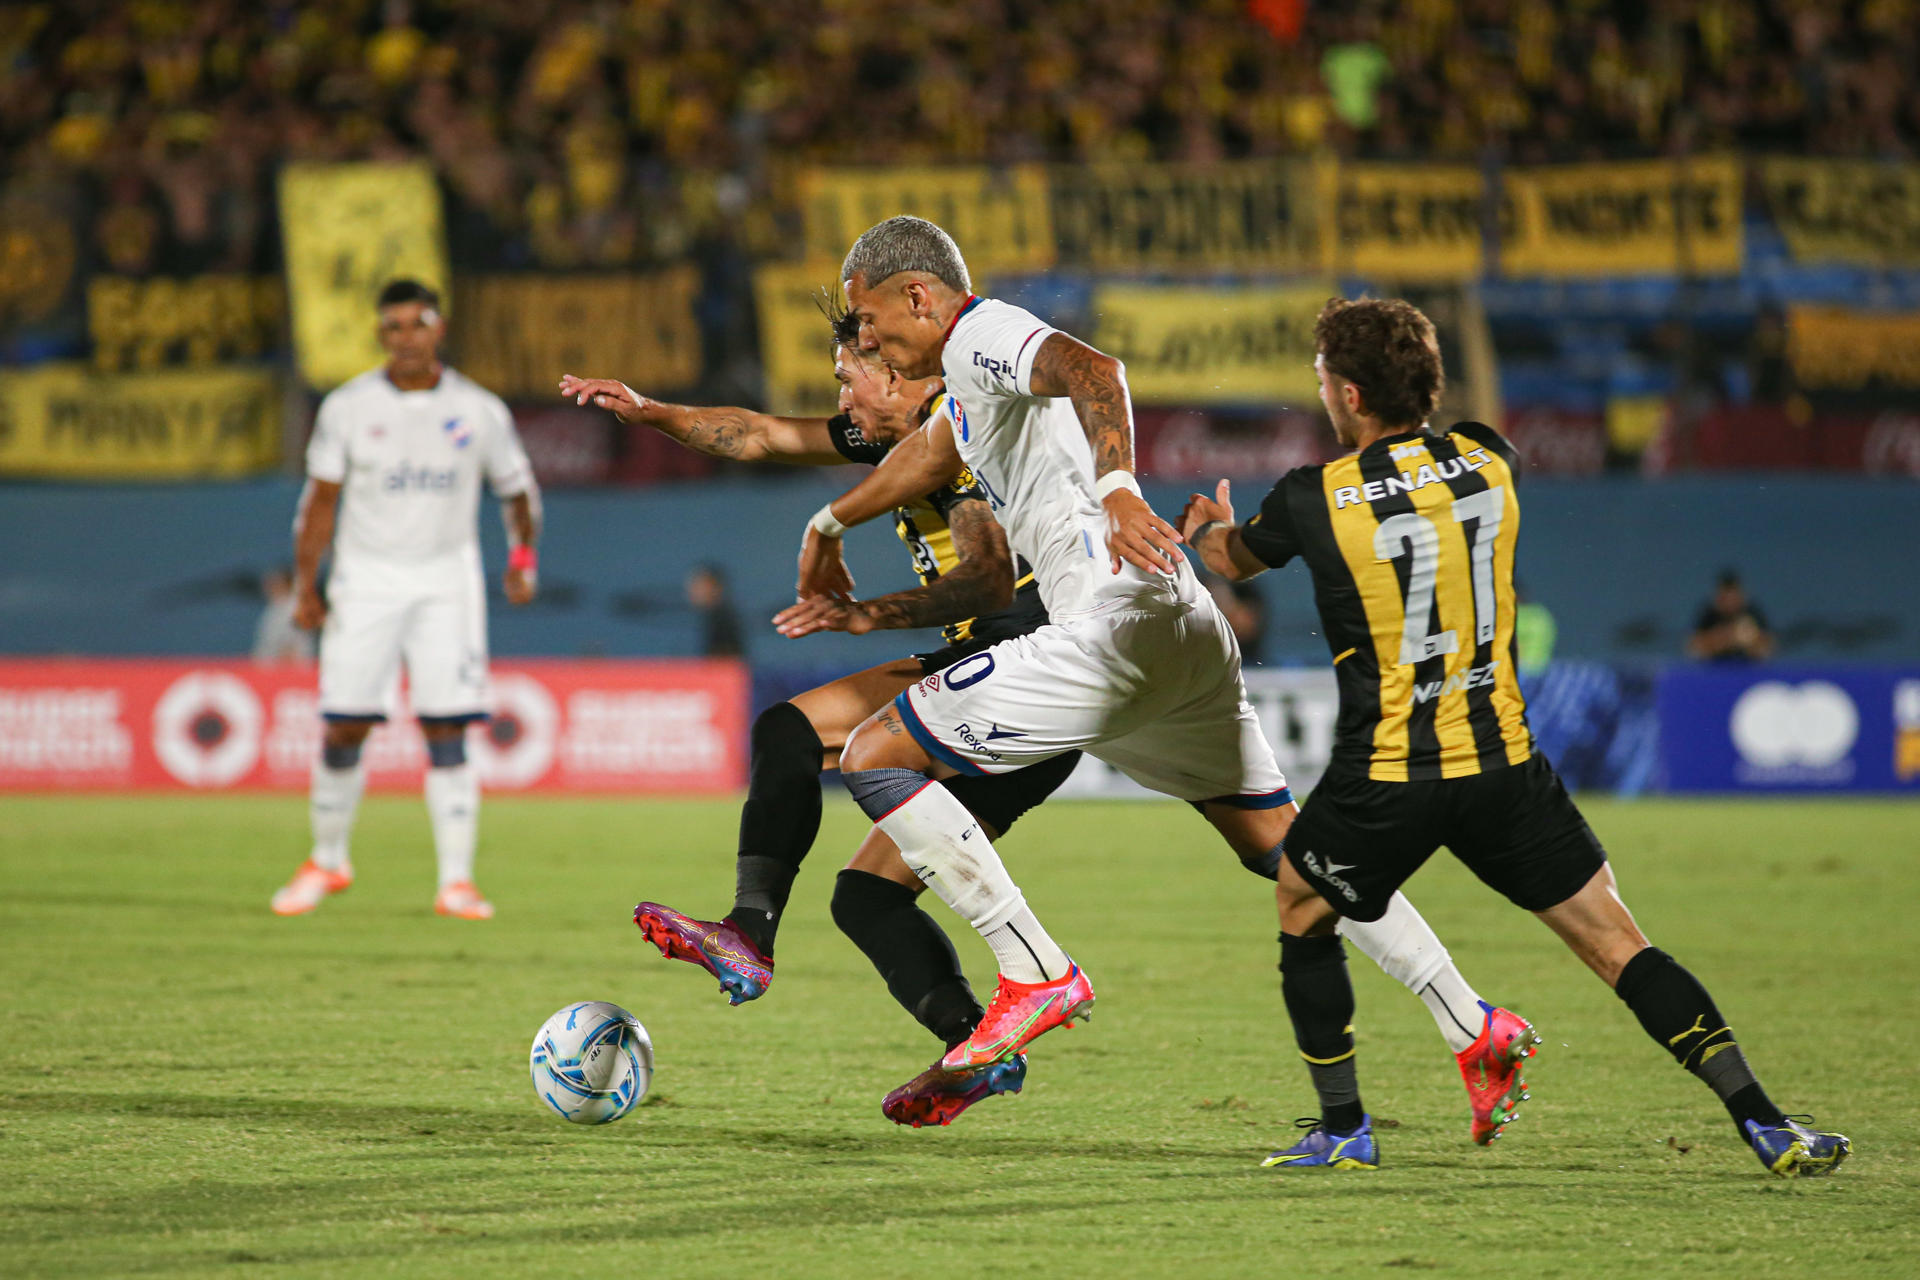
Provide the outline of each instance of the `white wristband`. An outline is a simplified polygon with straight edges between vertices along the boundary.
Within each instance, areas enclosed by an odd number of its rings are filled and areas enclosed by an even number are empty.
[[[813,515],[809,522],[809,526],[824,537],[837,538],[843,537],[847,527],[833,516],[830,502]]]
[[[1141,490],[1134,475],[1130,471],[1114,470],[1100,477],[1096,484],[1096,497],[1102,501],[1114,491],[1124,488],[1137,496],[1141,496]]]

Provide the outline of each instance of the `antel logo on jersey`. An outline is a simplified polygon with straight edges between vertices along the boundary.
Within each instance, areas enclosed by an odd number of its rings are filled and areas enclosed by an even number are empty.
[[[1000,379],[1010,381],[1014,378],[1014,367],[1012,363],[990,357],[981,352],[976,351],[973,355],[973,363]]]
[[[1853,771],[1847,758],[1858,737],[1859,715],[1853,699],[1844,689],[1828,681],[1813,680],[1796,685],[1766,680],[1747,689],[1733,706],[1729,722],[1729,734],[1744,763],[1743,772],[1762,782],[1772,775],[1790,775],[1807,780],[1843,781]]]
[[[445,492],[453,489],[457,482],[456,471],[450,468],[434,468],[423,465],[415,466],[409,463],[402,463],[384,473],[381,483],[382,488],[390,492],[414,491],[427,492]]]
[[[161,765],[176,779],[192,787],[221,787],[233,784],[251,772],[259,761],[265,716],[259,697],[245,681],[228,672],[196,670],[178,678],[155,704],[152,720],[153,749]]]

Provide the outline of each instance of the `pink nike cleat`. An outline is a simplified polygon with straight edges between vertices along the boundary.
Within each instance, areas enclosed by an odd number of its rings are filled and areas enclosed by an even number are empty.
[[[1075,1020],[1087,1020],[1095,1000],[1093,989],[1080,968],[1071,962],[1067,974],[1056,980],[1034,984],[1020,983],[1001,975],[992,1001],[970,1038],[947,1052],[940,1064],[950,1071],[986,1065],[1012,1057],[1042,1033]]]
[[[1472,1045],[1456,1055],[1472,1107],[1471,1138],[1476,1144],[1487,1145],[1499,1137],[1506,1125],[1516,1119],[1519,1105],[1530,1098],[1522,1073],[1523,1060],[1534,1055],[1541,1039],[1525,1018],[1503,1008],[1486,1006],[1486,1017],[1482,1032]]]
[[[642,901],[634,910],[634,923],[666,958],[683,960],[703,966],[718,979],[731,1004],[738,1005],[763,995],[771,981],[774,965],[729,919],[713,922],[694,919],[661,904]]]
[[[985,1066],[950,1070],[939,1061],[904,1085],[890,1092],[882,1102],[883,1114],[894,1123],[918,1128],[924,1125],[948,1125],[974,1103],[999,1093],[1018,1093],[1023,1086],[1028,1062],[1024,1055],[1020,1054]]]
[[[290,881],[273,895],[270,906],[275,915],[292,916],[311,912],[327,897],[345,890],[353,884],[353,872],[349,864],[336,871],[326,870],[309,859],[302,864]]]
[[[470,920],[488,920],[494,917],[494,907],[490,902],[481,897],[475,885],[470,881],[458,881],[445,886],[437,894],[434,906],[435,914]]]

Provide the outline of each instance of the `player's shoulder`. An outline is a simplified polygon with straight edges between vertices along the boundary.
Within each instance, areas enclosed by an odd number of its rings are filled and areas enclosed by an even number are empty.
[[[322,403],[345,404],[383,394],[392,387],[386,376],[384,365],[368,370],[338,385],[323,397]]]
[[[505,400],[453,366],[443,366],[442,373],[444,388],[449,395],[474,401],[505,416],[509,413]]]
[[[1468,420],[1457,423],[1446,432],[1450,436],[1459,437],[1474,446],[1486,448],[1497,455],[1511,468],[1518,468],[1518,453],[1512,443],[1494,427],[1480,422]]]
[[[942,362],[949,384],[971,380],[1012,387],[1034,355],[1034,346],[1053,330],[1051,325],[1027,309],[995,299],[977,298],[970,301],[956,319]]]

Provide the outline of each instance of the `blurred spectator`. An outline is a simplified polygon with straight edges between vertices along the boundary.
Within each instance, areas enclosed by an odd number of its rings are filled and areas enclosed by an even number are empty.
[[[687,601],[699,613],[701,629],[701,654],[708,657],[744,657],[744,637],[737,611],[729,598],[727,580],[723,570],[716,564],[704,563],[693,567],[686,580]]]
[[[1748,599],[1737,572],[1730,568],[1720,573],[1714,595],[1700,612],[1689,642],[1689,651],[1694,657],[1711,662],[1743,662],[1764,660],[1772,655],[1774,641],[1760,608]]]
[[[1257,664],[1262,662],[1268,629],[1268,613],[1265,600],[1255,583],[1248,581],[1230,583],[1220,579],[1209,579],[1209,588],[1240,644],[1243,664]]]
[[[1557,636],[1557,625],[1551,611],[1543,604],[1533,599],[1516,584],[1515,626],[1513,644],[1518,672],[1523,675],[1530,675],[1543,669],[1551,662]]]
[[[259,580],[264,603],[257,625],[251,653],[253,662],[264,665],[310,664],[315,658],[315,642],[311,633],[295,625],[293,619],[295,600],[292,573],[286,566],[279,566],[267,571]]]

